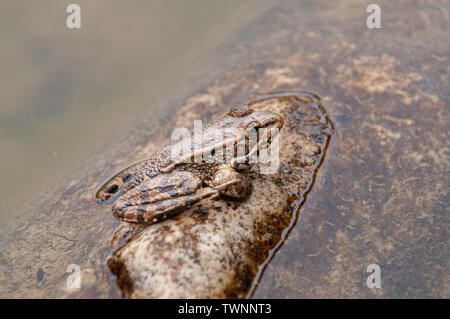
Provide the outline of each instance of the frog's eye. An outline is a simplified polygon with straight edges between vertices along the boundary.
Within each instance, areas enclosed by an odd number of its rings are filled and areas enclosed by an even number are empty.
[[[261,128],[261,124],[257,121],[253,121],[249,123],[246,128],[247,131],[251,130],[255,130],[259,128],[260,126]]]
[[[105,188],[104,192],[111,194],[112,194],[116,193],[119,188],[119,186],[115,184],[112,184]]]

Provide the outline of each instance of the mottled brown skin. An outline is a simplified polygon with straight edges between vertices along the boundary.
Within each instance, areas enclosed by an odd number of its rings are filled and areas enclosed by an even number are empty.
[[[283,120],[277,113],[256,111],[244,104],[232,108],[224,118],[212,124],[205,128],[206,142],[201,150],[193,152],[191,156],[179,158],[176,162],[172,161],[170,156],[173,146],[169,145],[152,155],[148,160],[139,162],[121,171],[115,175],[98,189],[95,196],[100,203],[105,203],[115,199],[112,209],[113,215],[119,220],[131,223],[146,224],[152,224],[163,221],[189,208],[204,199],[217,197],[222,194],[224,198],[235,200],[241,200],[249,194],[251,186],[245,175],[255,162],[250,162],[249,158],[256,155],[258,150],[262,147],[267,147],[272,137],[261,138],[254,148],[246,147],[246,154],[238,159],[235,154],[225,155],[227,145],[233,145],[228,150],[234,151],[238,142],[242,141],[250,130],[255,130],[271,128],[282,128]],[[210,163],[203,160],[199,162],[194,160],[219,148],[225,149],[222,163]],[[234,131],[232,136],[219,142],[212,140],[213,133],[220,132],[225,128]],[[267,140],[268,144],[261,144]]]

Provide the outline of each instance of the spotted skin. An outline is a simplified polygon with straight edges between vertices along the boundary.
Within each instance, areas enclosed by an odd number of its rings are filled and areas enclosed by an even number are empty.
[[[202,200],[208,198],[217,198],[220,194],[224,199],[243,200],[250,192],[251,186],[245,175],[251,167],[249,158],[256,155],[259,149],[259,142],[252,149],[246,147],[246,154],[242,157],[231,156],[227,162],[228,154],[224,155],[225,163],[210,163],[204,160],[200,162],[193,161],[198,155],[202,158],[218,148],[235,150],[238,143],[247,137],[247,130],[263,129],[275,127],[281,128],[283,124],[281,116],[272,112],[262,111],[255,112],[247,104],[232,109],[224,118],[206,127],[203,134],[205,140],[204,147],[188,157],[180,158],[175,161],[172,160],[170,145],[153,154],[147,159],[136,163],[124,169],[105,182],[95,193],[95,197],[99,203],[113,203],[112,210],[114,217],[124,222],[143,224],[153,224],[167,219],[191,207]],[[215,140],[218,130],[225,129],[231,130],[232,134],[220,141]],[[268,147],[269,141],[263,147]]]

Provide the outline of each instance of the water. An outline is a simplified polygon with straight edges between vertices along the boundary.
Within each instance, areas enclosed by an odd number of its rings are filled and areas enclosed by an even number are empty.
[[[187,73],[191,64],[201,55],[205,55],[241,26],[249,22],[257,13],[268,5],[268,1],[213,1],[197,0],[186,2],[170,2],[162,1],[77,1],[81,8],[81,29],[67,29],[66,24],[66,3],[59,1],[29,2],[1,2],[0,7],[0,44],[1,48],[0,71],[0,94],[2,101],[0,107],[0,167],[2,179],[0,190],[0,225],[17,212],[25,200],[45,190],[62,176],[69,174],[72,166],[86,158],[92,151],[99,150],[114,142],[110,139],[124,127],[131,125],[134,114],[141,109],[155,107],[151,104],[161,90],[167,90],[173,80]]]

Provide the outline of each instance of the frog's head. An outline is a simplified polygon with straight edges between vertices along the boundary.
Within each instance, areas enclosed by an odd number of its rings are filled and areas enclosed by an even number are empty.
[[[233,116],[239,122],[240,126],[244,128],[244,136],[247,142],[248,141],[257,136],[257,140],[256,143],[246,145],[246,154],[243,156],[235,158],[231,161],[231,166],[239,171],[249,170],[253,165],[254,161],[249,160],[253,157],[258,155],[260,150],[268,147],[273,139],[279,132],[283,125],[283,119],[279,114],[267,111],[256,111],[247,105],[240,105],[236,107],[233,107],[228,114],[228,116]]]

